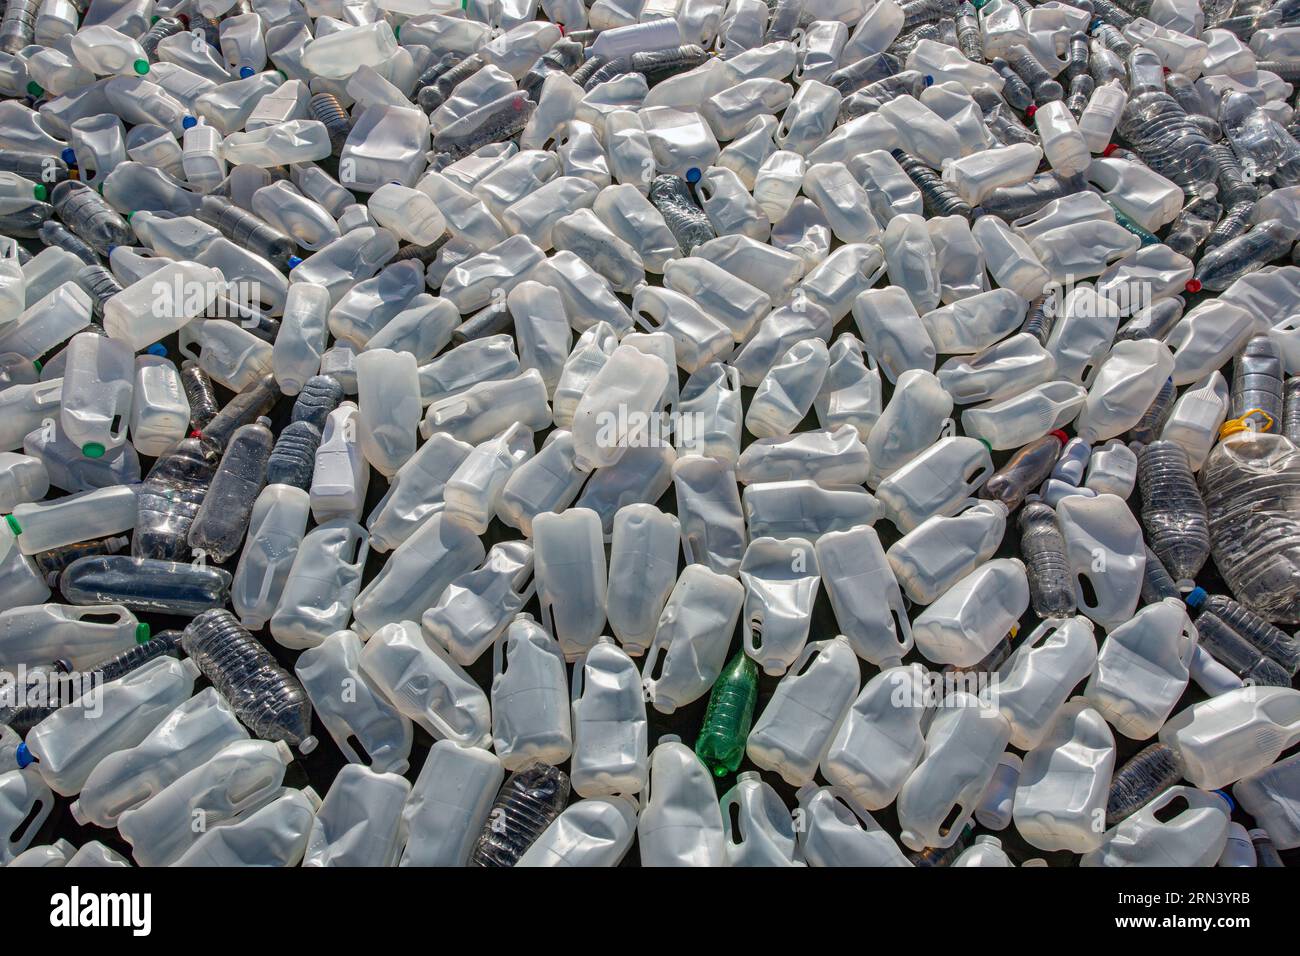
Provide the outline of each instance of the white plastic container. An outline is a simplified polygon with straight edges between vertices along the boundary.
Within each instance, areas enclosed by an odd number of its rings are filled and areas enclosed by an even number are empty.
[[[0,775],[0,865],[8,865],[28,848],[55,807],[56,803],[54,796],[35,769],[14,769]]]
[[[810,782],[860,686],[857,659],[847,637],[838,637],[809,644],[791,670],[783,677],[768,704],[756,719],[747,741],[747,753],[750,760],[762,769],[777,772],[790,785],[801,786]]]
[[[315,816],[302,865],[306,867],[388,867],[396,864],[405,840],[404,806],[412,788],[409,782],[397,774],[376,772],[359,765],[349,764],[340,770]]]
[[[135,358],[131,349],[124,343],[96,333],[83,332],[73,336],[67,348],[60,413],[60,422],[64,435],[82,449],[86,457],[97,458],[125,443],[131,414],[135,375]]]
[[[440,431],[431,436],[407,462],[390,478],[388,490],[367,519],[372,546],[376,551],[386,552],[401,544],[429,517],[444,508],[443,494],[446,482],[473,450],[472,446]]]
[[[630,445],[647,441],[650,418],[668,382],[670,370],[660,358],[625,344],[618,347],[592,379],[575,411],[572,426],[574,441],[575,464],[585,470],[612,465],[622,456]]]
[[[272,800],[263,806],[245,813],[226,825],[205,832],[173,864],[179,867],[294,867],[301,864],[310,839],[316,812],[321,806],[321,798],[310,788],[302,789],[282,788]]]
[[[756,771],[744,771],[739,774],[735,784],[721,799],[720,804],[724,829],[726,865],[732,867],[786,867],[803,865],[801,861],[796,861],[797,846],[791,813],[773,787],[762,780]]]
[[[1095,496],[1071,495],[1056,503],[1057,521],[1066,545],[1066,552],[1074,579],[1076,600],[1079,610],[1103,628],[1110,629],[1131,618],[1137,606],[1146,559],[1141,528],[1125,501],[1113,494],[1103,493]]]
[[[801,653],[808,637],[814,603],[820,586],[816,554],[812,542],[799,538],[777,539],[764,536],[750,541],[740,567],[740,578],[745,587],[744,626],[744,651],[768,674],[780,677]]]
[[[433,744],[402,811],[408,837],[399,866],[466,867],[480,832],[490,813],[493,801],[504,779],[504,771],[498,758],[489,751],[475,747],[461,747],[448,740],[439,740]]]
[[[601,796],[577,801],[569,805],[530,846],[517,862],[515,867],[615,867],[621,862],[635,838],[637,829],[637,809],[632,799],[618,796],[608,797]]]
[[[734,578],[714,572],[702,565],[692,564],[686,567],[673,589],[662,612],[642,670],[646,698],[659,713],[670,714],[707,693],[722,670],[745,598],[745,588]]]
[[[990,557],[1002,542],[1007,520],[1007,508],[999,501],[979,501],[952,517],[937,515],[928,518],[893,544],[887,551],[887,557],[902,590],[910,600],[918,604],[929,604]]]
[[[825,533],[816,541],[816,562],[839,627],[856,655],[883,667],[895,666],[914,646],[911,624],[897,580],[874,528],[859,525],[846,531]]]
[[[868,437],[866,443],[872,469],[867,482],[868,486],[874,488],[886,477],[915,457],[938,439],[951,422],[952,399],[932,373],[921,369],[911,369],[899,375],[892,395]]]
[[[1293,755],[1240,780],[1233,786],[1233,796],[1261,827],[1267,831],[1272,842],[1280,850],[1293,849],[1300,844],[1300,827],[1297,806],[1300,801],[1300,759]]]
[[[609,560],[606,611],[611,629],[625,651],[632,657],[643,654],[654,638],[660,615],[677,580],[677,560],[680,538],[680,525],[676,516],[665,514],[651,504],[631,504],[619,509],[614,516]]]
[[[133,351],[138,351],[178,331],[196,317],[204,314],[217,296],[225,292],[225,279],[218,270],[190,261],[178,261],[167,265],[127,286],[105,303],[103,324],[108,335],[129,345]]]
[[[138,453],[152,457],[159,457],[184,437],[189,425],[190,407],[175,365],[165,357],[146,354],[135,357],[135,370],[130,415],[130,438]]]
[[[1145,740],[1154,735],[1163,725],[1187,686],[1189,667],[1196,646],[1197,634],[1182,602],[1175,598],[1166,598],[1158,603],[1144,607],[1130,620],[1114,629],[1102,644],[1093,673],[1085,689],[1085,696],[1121,734],[1135,740]]]
[[[358,405],[360,412],[358,422],[360,447],[367,460],[383,475],[391,476],[414,454],[416,446],[416,431],[421,415],[419,380],[415,356],[407,352],[396,352],[386,349],[364,350],[357,358]]]
[[[882,507],[883,514],[903,533],[910,532],[927,519],[936,515],[950,516],[972,501],[974,494],[995,471],[988,448],[979,440],[963,436],[951,436],[942,439],[882,480],[876,490],[876,496]]]
[[[903,785],[897,801],[897,812],[902,829],[901,841],[914,851],[929,847],[942,848],[952,846],[975,811],[1010,737],[1010,725],[987,704],[963,691],[946,696],[935,715],[926,734],[925,756]]]
[[[562,513],[549,513],[537,516],[534,522],[534,537],[536,580],[543,626],[557,637],[567,660],[576,661],[592,646],[604,629],[607,579],[603,532],[599,516],[588,508],[571,508]]]
[[[1116,757],[1114,738],[1103,717],[1081,697],[1063,706],[1041,743],[1026,755],[1016,791],[1013,814],[1017,831],[1032,845],[1046,851],[1065,850],[1081,854],[1096,849],[1105,837],[1097,822],[1105,819],[1108,791]]]
[[[413,737],[412,723],[383,694],[362,669],[360,662],[363,644],[352,631],[340,630],[331,634],[319,644],[304,651],[295,663],[295,672],[312,701],[314,710],[347,760],[354,764],[366,763],[377,773],[404,773],[407,768]]]
[[[369,550],[368,537],[364,529],[350,521],[340,519],[324,523],[311,530],[302,540],[282,592],[279,603],[270,620],[271,635],[283,646],[302,647],[318,646],[329,635],[346,627],[361,583],[362,574]]]
[[[1136,425],[1173,372],[1174,364],[1173,356],[1163,342],[1150,339],[1120,341],[1115,344],[1097,369],[1082,410],[1075,423],[1075,430],[1080,438],[1091,443],[1101,442],[1119,435]]]
[[[1080,866],[1210,867],[1220,859],[1227,840],[1230,810],[1228,801],[1222,796],[1185,786],[1174,786],[1164,791],[1143,807],[1104,834],[1101,846],[1081,857]]]
[[[1176,751],[1185,763],[1185,778],[1202,789],[1217,789],[1256,773],[1273,763],[1279,755],[1300,740],[1300,692],[1290,688],[1245,686],[1191,706],[1172,716],[1160,731],[1160,740]]]
[[[421,623],[425,633],[442,645],[458,663],[469,667],[503,633],[513,617],[532,595],[533,551],[531,544],[521,541],[503,541],[493,546],[481,567],[464,573],[451,581],[436,605],[422,615]]]
[[[1072,691],[1092,673],[1097,657],[1097,646],[1091,621],[1077,615],[1069,618],[1044,620],[1020,642],[999,671],[996,705],[1012,729],[1010,741],[1012,746],[1027,752],[1040,745]]]
[[[513,771],[538,761],[555,766],[569,759],[573,746],[571,718],[564,661],[558,643],[527,615],[518,615],[501,638],[493,645],[493,678],[491,688],[493,747],[507,770]]]
[[[573,751],[570,774],[573,791],[584,797],[638,793],[645,785],[648,769],[648,728],[640,675],[631,659],[609,637],[600,637],[575,666],[570,690],[572,711]]]
[[[11,528],[18,532],[19,545],[24,554],[35,554],[61,546],[118,534],[134,528],[136,519],[136,486],[118,485],[70,495],[45,502],[30,502],[17,505],[7,519]]]
[[[488,746],[491,741],[490,707],[487,695],[441,648],[425,640],[418,626],[409,621],[384,625],[373,634],[361,652],[359,660],[361,668],[398,710],[437,739],[448,739],[465,747]]]
[[[1014,557],[991,560],[960,580],[917,616],[912,625],[912,634],[918,648],[928,660],[965,667],[978,663],[1015,627],[1029,605],[1029,587],[1023,563]]]
[[[81,607],[46,603],[37,605],[13,607],[0,612],[0,667],[12,668],[24,663],[27,667],[44,666],[55,660],[67,661],[75,671],[85,671],[119,653],[131,649],[147,631],[127,608],[119,605],[94,605]]]
[[[651,755],[646,785],[641,794],[642,806],[637,825],[641,862],[646,867],[693,866],[726,866],[723,820],[712,777],[698,757],[675,736],[664,735]]]
[[[310,509],[309,495],[299,487],[276,483],[263,488],[253,506],[245,542],[231,586],[231,604],[245,626],[252,630],[260,630],[276,610],[305,532]]]
[[[800,824],[797,834],[800,855],[811,867],[911,867],[911,863],[891,836],[863,809],[850,802],[843,794],[833,787],[819,787],[809,784],[798,792],[799,806],[796,812]],[[894,6],[892,0],[882,0],[881,6]]]

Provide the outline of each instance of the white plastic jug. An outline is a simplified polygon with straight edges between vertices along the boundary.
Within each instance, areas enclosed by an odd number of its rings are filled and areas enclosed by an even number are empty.
[[[408,837],[399,866],[466,866],[504,778],[504,770],[498,758],[489,751],[476,747],[461,747],[449,740],[439,740],[433,744],[402,811]]]
[[[824,534],[817,540],[815,553],[818,567],[840,629],[856,654],[869,662],[882,666],[891,666],[899,662],[914,644],[911,625],[897,580],[875,530],[865,525]]]
[[[740,578],[745,588],[744,625],[744,651],[770,675],[781,676],[802,651],[808,637],[813,607],[820,585],[818,565],[813,543],[801,538],[778,539],[763,536],[750,541],[740,567]]]
[[[576,801],[568,806],[529,847],[516,863],[516,867],[616,867],[629,850],[637,832],[637,808],[632,799],[619,796],[600,796]]]
[[[673,589],[662,612],[642,670],[646,699],[661,713],[670,714],[706,694],[721,672],[745,598],[745,588],[734,578],[714,572],[702,565],[692,564],[686,567]]]
[[[648,728],[640,674],[631,659],[609,637],[600,637],[575,667],[570,691],[572,712],[573,750],[570,775],[573,791],[584,797],[638,793],[644,787],[648,768]]]
[[[642,806],[637,825],[638,840],[642,865],[650,867],[687,866],[726,866],[723,820],[712,777],[698,757],[675,736],[664,735],[650,756],[649,774],[641,794]]]
[[[989,561],[957,582],[917,616],[912,625],[912,633],[918,649],[928,660],[965,667],[978,663],[1015,627],[1029,605],[1029,587],[1023,563],[1014,557]]]
[[[676,516],[663,513],[652,504],[631,504],[619,509],[614,516],[609,561],[606,611],[611,629],[625,651],[632,656],[641,656],[654,638],[660,615],[677,579],[677,558],[680,539],[680,525]]]
[[[1087,867],[1157,866],[1162,867],[1210,867],[1219,860],[1227,839],[1229,823],[1229,803],[1223,796],[1184,786],[1174,786],[1158,795],[1149,803],[1104,834],[1101,846],[1083,856],[1079,865]],[[1158,814],[1168,818],[1163,821]]]
[[[28,848],[55,807],[54,795],[35,769],[14,769],[0,775],[0,865],[8,865]]]
[[[456,661],[464,666],[472,665],[507,627],[514,616],[532,595],[533,551],[531,544],[521,541],[505,541],[494,545],[480,568],[464,573],[451,581],[437,604],[422,616],[421,623],[425,633],[442,645]]]
[[[268,622],[278,606],[305,532],[310,510],[309,494],[296,486],[277,483],[264,487],[254,503],[245,542],[231,586],[231,603],[246,628],[257,631]]]
[[[988,447],[980,440],[964,436],[949,436],[940,440],[883,479],[876,488],[876,496],[881,505],[882,513],[903,533],[910,532],[927,519],[936,515],[949,516],[973,500],[973,495],[993,473],[994,469]]]
[[[1074,688],[1091,675],[1097,658],[1097,646],[1091,620],[1077,615],[1073,617],[1043,621],[1019,643],[999,670],[996,705],[1011,727],[1011,745],[1021,750],[1030,751],[1039,746]]]
[[[896,578],[909,599],[919,604],[929,604],[992,555],[1001,543],[1006,525],[1007,509],[1000,501],[979,501],[954,516],[934,515],[907,533],[888,549],[887,556]]]
[[[303,538],[283,588],[278,606],[270,619],[270,631],[276,641],[284,646],[309,647],[318,645],[331,634],[346,627],[352,612],[352,605],[360,589],[362,575],[369,549],[368,536],[363,528],[344,518],[324,523],[313,529]]]
[[[340,770],[315,816],[302,865],[306,867],[331,867],[392,866],[396,864],[405,839],[404,806],[412,788],[409,782],[397,774],[378,772],[359,765],[350,764]]]
[[[1131,618],[1137,606],[1146,559],[1141,528],[1125,501],[1113,494],[1104,493],[1094,496],[1072,495],[1057,502],[1057,521],[1066,545],[1066,551],[1074,581],[1077,605],[1080,611],[1105,629],[1112,628]]]
[[[1217,789],[1262,770],[1300,739],[1300,692],[1291,688],[1245,686],[1192,705],[1170,718],[1161,730],[1159,739],[1177,752],[1184,762],[1186,779],[1204,789]]]
[[[1144,607],[1130,620],[1113,629],[1101,646],[1093,673],[1085,689],[1085,695],[1119,732],[1134,740],[1145,740],[1154,735],[1163,725],[1187,686],[1190,662],[1196,646],[1197,634],[1182,602],[1175,598],[1166,598],[1157,603]]]
[[[576,660],[591,647],[604,628],[607,581],[603,534],[599,516],[588,508],[571,508],[564,512],[539,515],[534,522],[534,536],[536,581],[543,623],[559,640],[567,660]]]
[[[558,765],[569,759],[573,747],[568,688],[563,655],[557,642],[527,614],[515,616],[504,635],[493,645],[493,677],[491,688],[493,746],[506,770],[515,771],[535,762]]]
[[[797,847],[792,815],[773,787],[762,780],[756,771],[744,771],[739,774],[735,784],[720,800],[725,839],[726,865],[733,867],[785,867],[802,865],[802,861],[796,861]]]
[[[909,867],[913,865],[887,831],[878,824],[867,811],[851,803],[843,793],[832,787],[819,787],[809,784],[798,792],[799,806],[796,812],[799,823],[797,831],[799,853],[810,867]],[[894,6],[893,0],[882,0],[880,6]]]
[[[308,846],[317,810],[321,807],[321,799],[311,788],[302,789],[282,788],[274,798],[264,806],[244,813],[229,823],[202,834],[172,865],[180,867],[294,867],[301,863]]]
[[[1090,443],[1096,443],[1118,436],[1136,425],[1173,372],[1174,362],[1173,356],[1163,342],[1150,339],[1118,341],[1098,367],[1082,409],[1075,423],[1075,430],[1080,438]]]

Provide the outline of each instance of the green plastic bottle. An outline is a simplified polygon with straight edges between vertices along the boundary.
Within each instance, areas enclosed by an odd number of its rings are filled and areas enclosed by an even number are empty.
[[[757,695],[758,670],[754,662],[744,654],[743,649],[737,652],[724,668],[712,688],[702,727],[695,746],[696,753],[716,777],[723,777],[737,770],[744,756],[747,738],[752,723]]]

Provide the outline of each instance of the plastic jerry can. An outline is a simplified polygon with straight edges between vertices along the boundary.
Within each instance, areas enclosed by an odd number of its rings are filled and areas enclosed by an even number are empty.
[[[316,713],[349,763],[367,764],[378,773],[404,773],[408,767],[413,734],[411,721],[392,704],[361,667],[362,643],[353,631],[339,630],[329,635],[319,644],[304,651],[295,663],[295,673],[312,701]]]
[[[642,672],[646,699],[661,713],[670,714],[707,693],[721,672],[745,598],[745,588],[734,578],[714,572],[702,565],[692,564],[685,568],[674,587],[660,616],[654,639],[647,653]]]
[[[677,558],[680,539],[680,526],[676,516],[663,513],[652,504],[630,504],[619,509],[614,516],[609,561],[606,611],[611,629],[625,651],[632,656],[640,656],[649,646],[655,635],[660,615],[677,579]]]
[[[175,708],[137,746],[111,754],[95,767],[70,809],[75,819],[84,826],[90,823],[107,828],[115,827],[120,815],[145,803],[182,776],[206,762],[232,742],[249,739],[249,734],[214,688],[208,687]]]
[[[1057,522],[1066,544],[1067,555],[1075,583],[1077,605],[1080,611],[1104,628],[1111,628],[1131,618],[1137,606],[1146,559],[1141,529],[1124,500],[1113,494],[1099,494],[1094,497],[1073,494],[1057,503]]]
[[[782,678],[767,706],[757,718],[748,738],[747,755],[760,768],[777,772],[789,785],[800,786],[809,783],[860,686],[857,659],[848,639],[842,636],[808,644],[792,669]]]
[[[405,839],[404,805],[412,789],[410,782],[395,773],[377,772],[360,765],[350,764],[340,770],[315,816],[311,829],[302,865],[306,867],[330,867],[395,866]]]
[[[573,746],[571,717],[564,658],[557,642],[528,615],[517,615],[505,632],[493,645],[493,677],[491,688],[493,746],[506,770],[513,771],[537,762],[557,766],[570,758]]]
[[[147,626],[140,623],[132,612],[120,605],[73,606],[48,604],[15,607],[0,612],[0,668],[12,668],[24,663],[28,667],[45,665],[52,661],[65,661],[75,671],[85,671],[149,638]]]
[[[542,624],[558,638],[567,660],[577,660],[593,643],[604,629],[607,582],[603,532],[599,516],[588,508],[573,508],[561,513],[548,513],[537,516],[534,522],[534,538],[536,581],[542,616]]]
[[[918,604],[929,604],[990,557],[1000,545],[1006,528],[1007,508],[999,501],[979,501],[952,517],[937,514],[924,520],[892,545],[886,554],[897,581],[908,598]]]
[[[302,789],[282,788],[276,797],[262,807],[246,812],[227,824],[203,833],[172,865],[180,867],[294,867],[301,864],[310,839],[316,812],[321,806],[321,798],[310,788]]]
[[[999,672],[997,706],[1011,726],[1011,745],[1023,751],[1031,751],[1041,743],[1073,689],[1091,675],[1097,658],[1097,646],[1091,620],[1077,616],[1043,621],[1019,643]]]
[[[953,844],[972,815],[997,766],[997,762],[1009,741],[1010,727],[1006,720],[977,698],[963,691],[946,696],[938,709],[926,734],[925,756],[903,785],[897,801],[897,812],[902,829],[901,840],[909,848],[918,851],[927,847],[945,848]]]
[[[642,865],[650,867],[689,866],[726,866],[723,820],[712,776],[693,751],[673,735],[664,735],[651,754],[646,784],[641,793],[642,808],[638,818],[637,831]]]
[[[1114,439],[1094,450],[1088,460],[1088,466],[1082,487],[1097,494],[1109,494],[1126,500],[1132,492],[1136,480],[1137,468],[1136,453],[1120,440]]]
[[[745,652],[772,676],[781,676],[802,651],[808,637],[813,607],[820,584],[816,554],[812,542],[799,538],[778,539],[764,537],[754,539],[749,543],[740,567],[740,578],[745,587],[744,632]]]
[[[310,531],[302,540],[283,588],[278,606],[270,619],[271,634],[278,643],[290,648],[318,646],[329,635],[346,627],[352,612],[352,605],[360,588],[362,575],[369,549],[368,536],[363,528],[344,518],[322,523]]]
[[[632,799],[620,796],[602,796],[575,802],[565,809],[530,846],[516,863],[516,867],[615,867],[622,861],[636,836],[637,824],[637,807]]]
[[[936,515],[948,516],[956,513],[964,503],[970,503],[974,494],[993,472],[993,465],[987,446],[979,440],[963,436],[951,436],[940,440],[883,479],[876,488],[876,497],[881,504],[883,513],[903,533],[910,532],[926,519]]]
[[[1227,840],[1230,808],[1225,796],[1184,786],[1174,786],[1163,792],[1135,813],[1104,833],[1101,846],[1081,857],[1080,866],[1209,867],[1219,860]]]
[[[7,520],[11,528],[17,531],[19,544],[24,554],[33,554],[70,544],[118,534],[134,528],[136,516],[136,486],[122,485],[83,492],[44,502],[30,502],[17,505]]]
[[[488,746],[491,741],[490,709],[487,695],[441,647],[425,640],[418,626],[409,620],[385,625],[373,634],[362,650],[359,659],[362,670],[398,710],[437,739],[449,739],[462,746]]]
[[[575,667],[570,691],[572,712],[573,752],[570,775],[573,791],[584,797],[638,793],[645,785],[648,766],[648,728],[640,675],[631,659],[609,637],[600,637]]]
[[[1104,837],[1104,820],[1110,782],[1116,759],[1114,738],[1104,718],[1083,698],[1077,698],[1064,706],[1040,743],[1025,756],[1016,791],[1013,813],[1016,829],[1033,846],[1046,851],[1064,850],[1082,854],[1098,848]]]
[[[1166,598],[1158,603],[1144,607],[1130,620],[1114,628],[1103,643],[1097,658],[1095,669],[1085,689],[1085,695],[1119,732],[1133,740],[1146,740],[1155,734],[1163,725],[1187,686],[1190,662],[1196,646],[1197,634],[1182,602],[1175,598]]]
[[[694,455],[686,455],[677,459],[672,468],[674,490],[676,494],[683,552],[688,563],[699,562],[720,573],[737,574],[746,544],[746,522],[732,464],[728,461]]]
[[[914,646],[911,625],[897,580],[874,529],[865,525],[821,535],[815,546],[816,562],[839,627],[856,655],[880,666],[893,666]]]
[[[89,457],[95,458],[125,443],[130,419],[135,376],[135,358],[129,347],[121,342],[96,333],[82,332],[73,337],[68,347],[59,419],[64,432]]]
[[[504,771],[498,758],[489,751],[475,747],[462,747],[448,740],[439,740],[433,744],[403,809],[407,838],[399,866],[466,866],[504,778]]]
[[[797,848],[796,837],[791,813],[773,787],[763,781],[756,771],[746,771],[738,774],[735,785],[719,800],[724,828],[726,865],[733,867],[786,867],[804,865],[796,860]]]
[[[797,834],[799,854],[808,865],[814,867],[909,867],[913,865],[890,835],[863,809],[852,803],[843,793],[832,787],[817,787],[809,783],[798,792],[799,808],[795,811],[798,822]]]
[[[1300,691],[1285,687],[1260,687],[1244,686],[1193,705],[1177,713],[1161,728],[1160,739],[1183,759],[1186,779],[1203,789],[1217,789],[1258,772],[1273,763],[1279,755],[1300,740]]]
[[[14,769],[0,775],[0,865],[8,865],[28,848],[55,807],[55,798],[36,769]]]
[[[851,798],[855,805],[868,810],[882,809],[894,801],[904,783],[924,755],[925,737],[922,727],[926,713],[927,673],[921,664],[913,664],[884,669],[869,681],[853,703],[821,762],[821,772],[825,779]]]
[[[175,365],[164,357],[145,354],[135,357],[134,385],[129,419],[131,440],[138,453],[154,457],[160,456],[186,435],[190,416],[190,408]]]
[[[253,507],[246,539],[231,587],[232,605],[246,627],[256,630],[264,626],[277,608],[306,529],[310,507],[309,494],[298,487],[278,483],[263,487]]]
[[[69,705],[56,711],[36,725],[26,736],[25,750],[37,760],[37,769],[51,789],[64,796],[78,793],[95,767],[111,753],[137,745],[175,707],[190,696],[198,670],[191,660],[182,661],[162,656],[114,681],[94,685]]]
[[[913,620],[912,633],[919,651],[929,660],[964,667],[977,664],[1016,626],[1029,604],[1029,587],[1023,563],[1016,558],[1002,558],[987,562],[960,580]]]

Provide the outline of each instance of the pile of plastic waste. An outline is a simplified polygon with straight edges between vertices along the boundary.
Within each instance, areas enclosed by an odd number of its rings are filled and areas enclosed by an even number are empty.
[[[7,0],[0,25],[0,792],[0,865],[470,865],[1275,866],[1300,845],[1300,641],[1300,203],[1300,2],[1284,0],[314,0]]]

